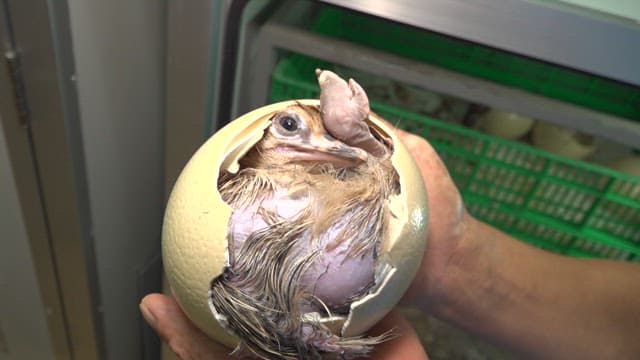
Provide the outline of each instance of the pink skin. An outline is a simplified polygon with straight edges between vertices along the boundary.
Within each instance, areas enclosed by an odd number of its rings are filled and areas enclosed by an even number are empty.
[[[320,98],[321,113],[325,127],[331,135],[349,145],[363,149],[375,156],[380,157],[387,154],[387,148],[372,135],[368,126],[365,121],[368,117],[370,111],[368,97],[360,85],[354,79],[349,79],[348,83],[333,72],[326,70],[316,69],[316,74],[321,91]]]
[[[348,245],[360,239],[349,239],[326,253],[314,262],[304,275],[302,281],[315,296],[330,307],[340,306],[348,303],[353,296],[359,294],[370,286],[374,280],[374,269],[375,265],[373,253],[355,258],[347,257]],[[287,218],[295,218],[299,212],[306,208],[310,198],[306,197],[291,199],[284,190],[278,190],[270,197],[256,204],[234,211],[231,220],[231,232],[235,234],[233,250],[235,253],[239,250],[249,234],[266,228],[267,224],[258,213],[257,209],[260,205],[266,210],[275,211],[281,216]],[[319,246],[324,248],[327,244],[333,241],[332,234],[339,233],[347,223],[342,222],[336,224],[326,233],[322,234],[319,240]],[[322,310],[322,306],[318,304],[312,311]]]
[[[280,160],[298,162],[312,161],[332,163],[336,166],[355,166],[363,162],[370,163],[370,156],[382,157],[388,154],[387,148],[373,136],[366,122],[369,112],[368,99],[362,88],[352,80],[347,83],[332,72],[320,71],[318,77],[321,87],[321,114],[323,129],[319,126],[317,117],[306,118],[294,111],[276,114],[260,149],[271,151],[264,157],[276,163]],[[372,246],[358,251],[357,255],[353,254],[359,244],[370,242],[367,231],[353,234],[349,229],[351,216],[364,211],[365,204],[349,208],[349,212],[314,237],[314,228],[306,230],[297,236],[291,256],[312,257],[307,268],[303,270],[296,286],[308,294],[300,303],[302,312],[324,312],[345,314],[353,300],[367,292],[375,282],[376,248]],[[229,259],[231,263],[252,234],[270,227],[263,214],[276,214],[280,217],[295,222],[303,212],[321,201],[319,190],[309,185],[306,191],[293,194],[284,185],[273,184],[277,187],[252,203],[235,208],[231,218],[229,232],[234,235],[229,247]],[[326,329],[320,331],[313,325],[306,324],[303,336],[304,342],[324,351],[341,353],[342,358],[349,359],[367,352],[369,347],[365,341],[360,347],[341,345],[339,338]],[[306,120],[316,121],[309,125]]]
[[[350,303],[353,298],[366,292],[375,281],[374,274],[375,268],[374,249],[359,257],[347,256],[349,245],[363,241],[356,237],[340,243],[337,247],[327,251],[311,265],[310,269],[303,275],[303,283],[308,284],[313,284],[313,294],[331,308],[343,306]],[[334,240],[333,236],[343,230],[345,226],[349,226],[347,219],[336,224],[327,232],[321,235],[320,243],[323,247],[330,243]]]

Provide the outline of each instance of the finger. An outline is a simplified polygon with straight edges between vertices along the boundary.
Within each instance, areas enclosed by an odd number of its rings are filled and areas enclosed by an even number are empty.
[[[151,294],[144,297],[140,304],[140,309],[143,316],[148,323],[181,359],[197,360],[202,359],[231,359],[228,355],[231,350],[216,342],[211,339],[194,325],[186,316],[172,297],[161,294]]]
[[[417,334],[411,325],[401,313],[399,310],[395,309],[369,331],[370,335],[379,335],[384,333],[390,329],[394,329],[393,332],[397,336],[390,340],[382,343],[376,346],[371,356],[371,359],[378,360],[422,360],[429,359]]]

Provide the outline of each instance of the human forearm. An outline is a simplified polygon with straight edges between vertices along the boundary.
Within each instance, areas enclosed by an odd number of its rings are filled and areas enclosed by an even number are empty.
[[[440,274],[440,296],[423,304],[426,310],[488,340],[506,347],[523,356],[538,358],[636,358],[640,353],[640,266],[636,264],[571,258],[555,255],[524,244],[493,228],[468,216],[465,222],[462,237]]]

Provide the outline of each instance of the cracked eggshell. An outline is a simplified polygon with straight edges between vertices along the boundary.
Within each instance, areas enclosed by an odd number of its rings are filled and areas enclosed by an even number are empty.
[[[261,139],[273,113],[295,104],[294,100],[263,106],[246,114],[230,123],[215,134],[197,151],[186,165],[174,186],[166,208],[162,234],[162,247],[164,268],[174,296],[188,317],[201,329],[211,337],[231,347],[235,346],[237,340],[225,331],[209,309],[208,292],[211,280],[221,274],[227,261],[227,228],[232,209],[223,202],[217,189],[218,176],[222,168],[234,172],[238,170],[238,160],[256,143]],[[399,175],[401,192],[390,199],[391,218],[388,235],[381,247],[381,252],[376,265],[376,286],[369,294],[351,304],[351,312],[347,318],[335,317],[326,320],[331,328],[345,336],[360,335],[380,320],[395,306],[411,283],[421,261],[426,244],[428,219],[427,197],[424,183],[419,170],[410,154],[386,123],[372,113],[369,118],[369,125],[392,139],[394,146],[392,162]],[[302,104],[319,105],[319,100],[299,100]]]

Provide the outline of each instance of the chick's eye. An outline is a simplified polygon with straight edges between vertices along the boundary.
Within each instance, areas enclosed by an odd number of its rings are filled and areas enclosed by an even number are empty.
[[[294,132],[299,128],[297,119],[289,115],[285,115],[280,118],[279,121],[280,126],[285,130],[289,132]]]

